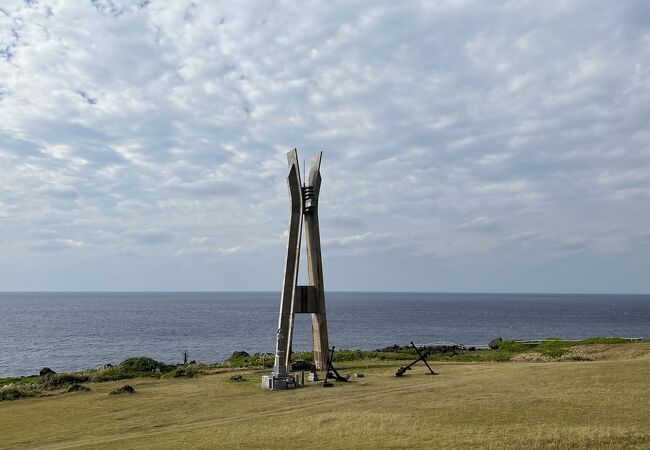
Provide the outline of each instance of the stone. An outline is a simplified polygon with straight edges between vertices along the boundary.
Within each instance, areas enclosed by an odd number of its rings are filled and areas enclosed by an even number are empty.
[[[313,365],[303,360],[297,360],[291,364],[291,370],[296,371],[301,371],[303,370],[307,371],[311,371],[313,367]]]
[[[127,384],[120,388],[115,390],[111,391],[109,395],[132,394],[136,393],[135,389],[132,386]]]
[[[89,392],[92,390],[91,389],[87,387],[80,384],[74,383],[68,388],[67,392]]]
[[[489,348],[492,349],[498,349],[501,344],[503,341],[501,337],[498,337],[498,338],[491,340],[488,344]]]
[[[39,373],[39,376],[44,376],[50,374],[56,374],[56,372],[51,369],[47,367],[45,367],[41,369]]]
[[[245,381],[245,380],[242,375],[234,375],[230,377],[230,380],[234,382],[241,382]]]
[[[236,351],[232,354],[231,358],[248,357],[251,355],[245,351]]]
[[[195,373],[191,371],[181,367],[180,367],[176,369],[174,374],[174,378],[186,377],[187,378],[193,378]]]

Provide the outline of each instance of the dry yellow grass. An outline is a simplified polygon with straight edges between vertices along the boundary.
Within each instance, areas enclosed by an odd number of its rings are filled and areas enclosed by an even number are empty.
[[[579,352],[588,355],[594,360],[622,360],[638,358],[650,358],[650,343],[646,342],[640,342],[633,345],[623,344],[599,344],[576,346],[572,348],[572,351]]]
[[[526,353],[521,353],[517,354],[511,358],[511,361],[516,362],[547,362],[555,360],[553,357],[536,352],[528,352]]]
[[[295,391],[271,392],[261,389],[258,375],[248,374],[246,383],[231,383],[228,374],[218,374],[192,379],[157,380],[143,379],[130,381],[139,393],[132,396],[109,396],[108,392],[125,382],[90,384],[93,393],[78,393],[0,403],[0,448],[163,448],[272,448],[307,447],[344,449],[355,448],[650,448],[650,346],[646,344],[629,344],[624,348],[637,346],[634,359],[584,362],[436,364],[439,376],[427,376],[424,369],[418,366],[401,379],[392,376],[399,363],[378,363],[366,370],[367,377],[329,389],[313,385]]]

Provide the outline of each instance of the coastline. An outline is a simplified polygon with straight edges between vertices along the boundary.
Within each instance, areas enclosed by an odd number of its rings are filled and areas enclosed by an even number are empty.
[[[174,363],[182,361],[183,352],[189,352],[190,358],[207,363],[223,361],[236,351],[269,352],[274,350],[279,298],[277,293],[42,293],[0,294],[0,306],[6,319],[0,331],[3,350],[0,354],[0,376],[23,375],[33,373],[46,365],[57,371],[81,370],[109,363],[116,364],[127,357],[146,355],[163,362]],[[333,292],[327,294],[330,340],[338,348],[370,350],[395,344],[404,345],[411,341],[424,344],[443,340],[468,345],[485,344],[498,335],[506,339],[541,339],[556,335],[570,340],[597,336],[650,336],[650,296],[599,295],[595,296],[408,293],[347,293]],[[311,349],[310,321],[298,319],[294,333],[294,350]]]
[[[67,385],[85,382],[100,382],[131,379],[140,377],[165,378],[192,377],[230,369],[269,370],[273,365],[273,353],[249,353],[245,351],[237,351],[225,361],[209,364],[194,361],[179,363],[165,363],[146,356],[129,358],[115,365],[110,363],[98,367],[75,371],[63,371],[59,373],[44,365],[39,374],[32,374],[13,377],[0,377],[0,386],[15,385],[28,387],[23,393],[17,392],[16,398],[39,396]],[[428,361],[436,362],[479,363],[487,362],[494,363],[516,361],[540,362],[545,361],[591,361],[595,359],[584,350],[595,345],[620,345],[649,344],[650,340],[642,338],[602,337],[596,337],[588,339],[576,340],[548,339],[544,340],[517,340],[505,341],[499,338],[493,340],[483,348],[450,343],[439,343],[417,347],[427,356]],[[417,357],[416,350],[409,346],[395,345],[370,351],[358,350],[338,350],[334,356],[334,362],[345,363],[364,361],[400,361],[411,360]],[[313,362],[313,354],[309,352],[295,352],[292,360],[309,364]]]

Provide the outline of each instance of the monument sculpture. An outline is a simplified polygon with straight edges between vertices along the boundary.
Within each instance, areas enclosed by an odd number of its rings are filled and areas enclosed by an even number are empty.
[[[314,362],[317,370],[326,370],[329,349],[325,306],[325,302],[318,216],[318,201],[321,182],[320,167],[322,156],[322,151],[313,157],[309,174],[305,183],[301,184],[300,168],[296,149],[287,153],[289,170],[287,180],[290,197],[290,217],[285,270],[281,298],[274,365],[272,373],[263,376],[262,383],[265,388],[275,390],[297,387],[297,378],[290,374],[291,360],[291,349],[295,314],[311,313]],[[303,223],[305,231],[308,285],[302,286],[298,285],[299,264]]]

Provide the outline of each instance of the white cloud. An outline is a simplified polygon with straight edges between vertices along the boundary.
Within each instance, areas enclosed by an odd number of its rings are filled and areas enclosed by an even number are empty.
[[[277,288],[277,278],[264,264],[283,260],[283,242],[277,239],[288,223],[284,152],[298,146],[301,158],[324,149],[321,207],[323,251],[329,265],[344,264],[372,253],[377,264],[376,279],[386,279],[395,257],[425,258],[398,279],[414,281],[403,289],[440,290],[427,275],[427,267],[442,256],[457,264],[479,257],[501,258],[504,247],[518,245],[538,254],[571,253],[576,269],[596,252],[648,257],[648,246],[631,245],[650,224],[650,138],[645,121],[650,114],[650,44],[647,8],[643,2],[550,2],[540,9],[535,3],[462,1],[404,3],[288,3],[95,0],[88,2],[61,0],[26,2],[12,0],[0,5],[0,212],[4,250],[0,262],[29,273],[30,258],[56,246],[76,251],[61,252],[61,261],[83,254],[86,270],[110,274],[125,253],[173,267],[178,255],[192,255],[196,269],[205,261],[236,261],[256,271],[256,286],[218,285],[206,274],[204,289]],[[524,257],[510,251],[510,265],[522,267]],[[44,239],[27,230],[49,230],[58,234]],[[0,278],[0,287],[30,289],[38,286],[15,286]],[[607,290],[605,273],[591,274]],[[220,269],[225,274],[243,267],[235,264]],[[155,288],[156,279],[146,279],[142,288]],[[328,287],[361,288],[328,281]],[[575,290],[590,288],[576,278]],[[508,290],[506,277],[500,281],[500,290]],[[467,290],[461,284],[444,289]]]
[[[461,230],[488,232],[497,231],[501,229],[501,221],[497,218],[484,216],[480,216],[464,222],[457,227]]]
[[[173,239],[173,235],[169,232],[164,230],[158,229],[148,229],[150,230],[133,231],[129,231],[124,234],[137,243],[145,246],[152,245],[157,245],[170,243]]]

